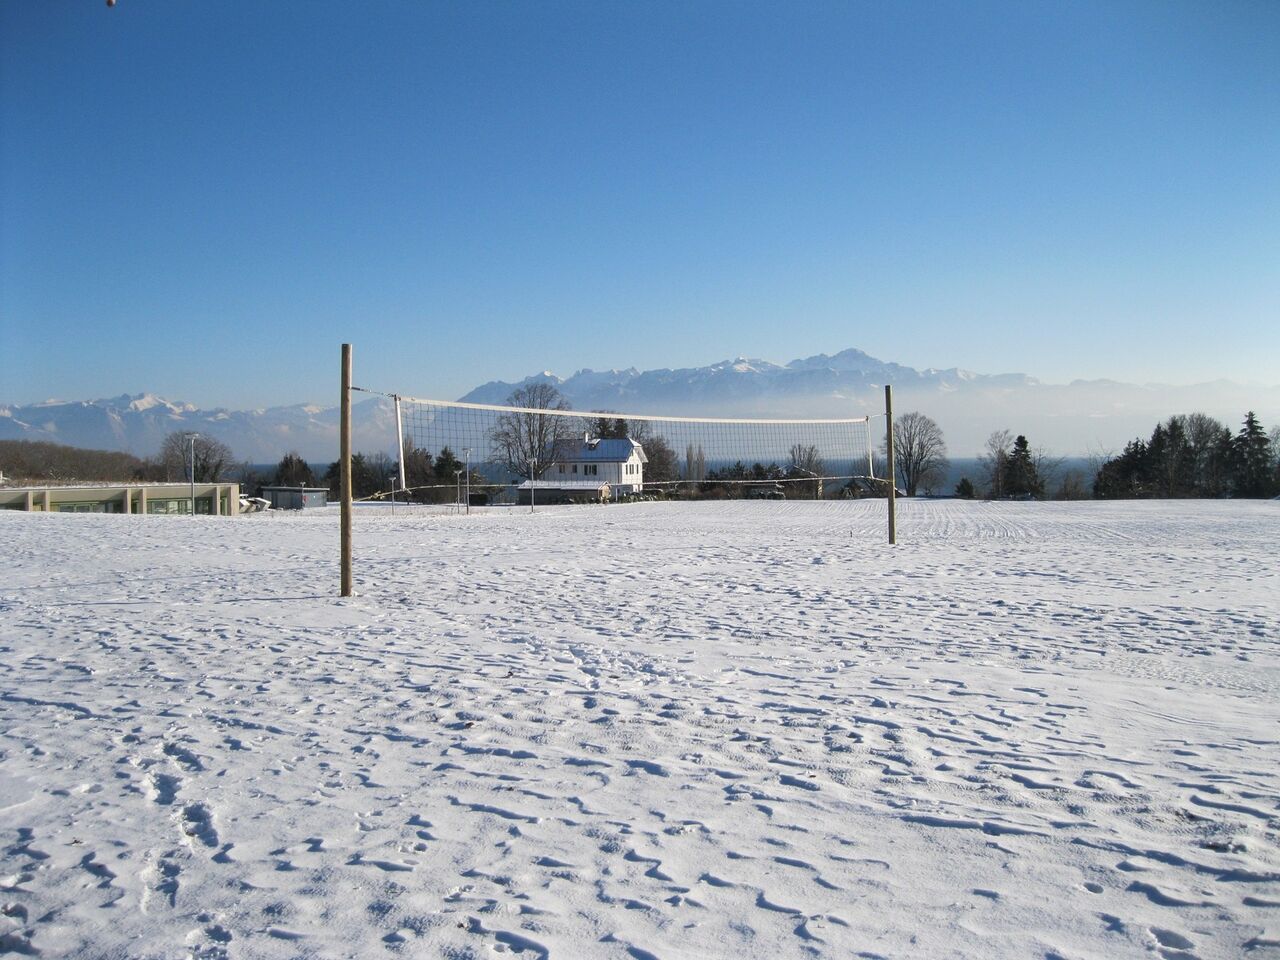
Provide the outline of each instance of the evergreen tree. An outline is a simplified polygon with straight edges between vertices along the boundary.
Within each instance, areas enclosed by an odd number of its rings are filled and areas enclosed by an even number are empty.
[[[456,486],[458,482],[458,474],[464,471],[464,465],[447,445],[442,448],[437,456],[434,469],[435,483],[438,487],[436,494],[432,499],[438,502],[453,502],[456,495]],[[539,464],[539,471],[545,468],[545,464]]]
[[[1274,465],[1270,439],[1253,412],[1249,410],[1241,429],[1234,439],[1232,446],[1234,471],[1234,493],[1241,497],[1264,497],[1272,494],[1272,482],[1274,475]]]
[[[664,437],[654,435],[642,443],[648,462],[644,467],[643,480],[645,484],[669,483],[680,479],[678,461],[674,451]],[[672,487],[669,492],[675,492],[676,488]]]
[[[443,480],[454,481],[456,471],[463,469],[463,465],[453,452],[450,447],[445,445],[436,458],[434,469],[434,474],[437,481]]]
[[[968,477],[963,477],[956,486],[955,491],[955,497],[962,499],[974,499],[976,495],[976,491],[972,482]]]
[[[1099,470],[1094,482],[1093,493],[1096,499],[1130,499],[1149,495],[1149,476],[1147,443],[1140,439],[1135,439],[1127,444],[1122,454],[1105,462]]]
[[[594,439],[623,439],[632,437],[642,444],[649,434],[646,421],[638,421],[634,428],[625,418],[607,416],[612,411],[596,411],[597,416],[583,419],[582,423],[587,434]]]
[[[1213,447],[1211,480],[1212,484],[1211,491],[1204,495],[1219,497],[1226,496],[1232,488],[1234,469],[1234,443],[1230,429],[1224,426]]]
[[[411,498],[419,502],[430,502],[430,488],[434,483],[434,464],[432,456],[427,450],[415,447],[410,439],[406,438],[403,453],[405,484],[411,493]]]
[[[1157,425],[1147,446],[1147,466],[1154,496],[1166,498],[1191,496],[1194,491],[1194,454],[1188,438],[1185,418],[1174,416],[1165,423]]]
[[[309,465],[296,451],[290,451],[283,456],[276,469],[272,482],[275,486],[289,486],[294,487],[315,485],[314,475]]]
[[[378,492],[378,483],[374,472],[371,468],[367,457],[362,453],[354,453],[351,458],[352,496],[356,499],[361,499],[369,497]]]
[[[1012,450],[1008,457],[1006,469],[1005,495],[1013,497],[1027,497],[1038,498],[1043,495],[1043,487],[1031,453],[1027,439],[1024,435],[1019,435],[1015,438]]]
[[[1271,441],[1272,457],[1274,465],[1272,480],[1272,491],[1280,495],[1280,425],[1272,429]]]

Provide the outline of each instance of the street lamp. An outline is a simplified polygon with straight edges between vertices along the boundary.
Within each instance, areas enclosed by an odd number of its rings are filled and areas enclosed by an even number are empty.
[[[460,469],[455,471],[455,506],[461,506],[461,478],[464,471]]]
[[[466,479],[466,502],[465,513],[469,516],[470,497],[469,486],[470,476],[469,461],[471,448],[464,448]]]
[[[531,514],[534,510],[536,489],[536,475],[537,457],[530,458],[530,482]]]
[[[200,435],[194,432],[186,434],[190,447],[190,511],[193,517],[195,514],[195,490],[194,467],[194,445],[195,441]]]

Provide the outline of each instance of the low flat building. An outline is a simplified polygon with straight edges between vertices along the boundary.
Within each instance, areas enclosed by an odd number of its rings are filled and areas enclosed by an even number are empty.
[[[235,515],[239,513],[239,485],[235,483],[196,483],[193,489],[190,483],[137,483],[114,485],[101,484],[87,485],[10,487],[0,488],[0,510],[137,514],[191,514],[193,505],[195,514],[212,515]]]
[[[604,502],[609,501],[611,494],[610,484],[606,482],[585,480],[566,480],[562,481],[541,479],[523,481],[518,488],[518,503],[522,505]]]
[[[329,492],[328,488],[309,487],[265,486],[262,489],[262,497],[269,501],[271,509],[304,509],[327,506]]]

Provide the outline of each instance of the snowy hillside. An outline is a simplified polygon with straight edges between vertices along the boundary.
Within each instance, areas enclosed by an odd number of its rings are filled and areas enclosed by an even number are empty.
[[[1271,502],[903,503],[899,547],[884,546],[884,503],[788,501],[475,511],[470,517],[361,513],[356,524],[357,599],[336,600],[337,515],[218,518],[0,514],[9,565],[0,593],[0,942],[10,951],[50,956],[217,957],[373,956],[670,957],[1266,957],[1280,950],[1280,505]]]

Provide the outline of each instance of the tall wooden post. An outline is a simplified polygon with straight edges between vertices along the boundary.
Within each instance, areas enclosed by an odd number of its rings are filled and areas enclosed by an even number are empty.
[[[892,386],[886,383],[885,390],[887,467],[888,477],[888,544],[896,544],[896,476],[892,404]]]
[[[352,483],[351,460],[351,397],[352,375],[352,344],[342,344],[342,362],[340,412],[340,433],[341,559],[341,597],[349,597],[353,595],[352,576]]]

